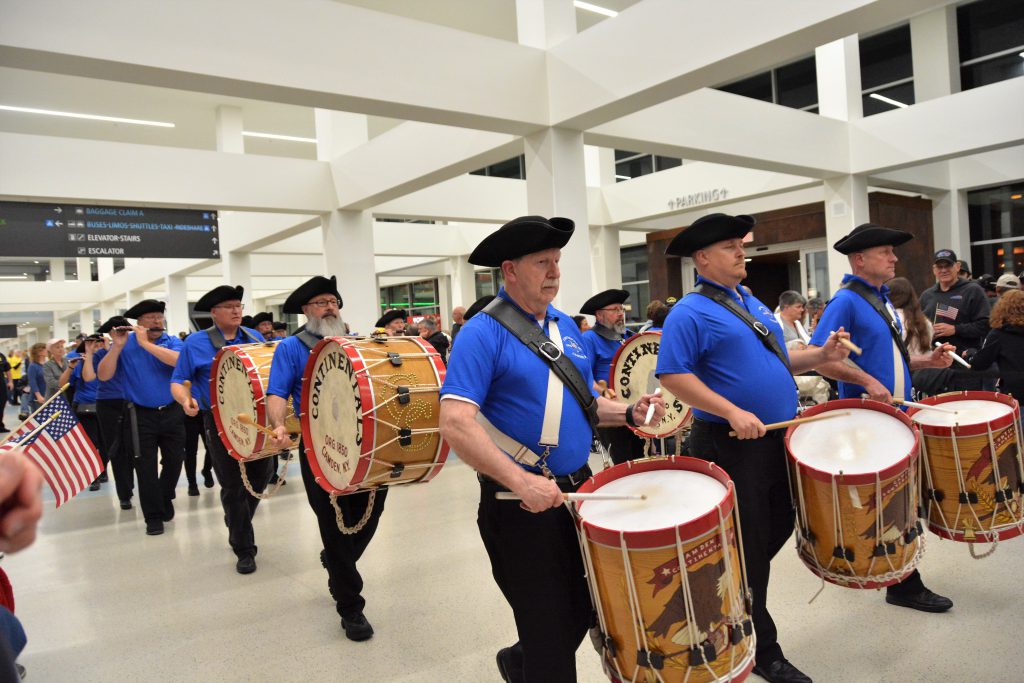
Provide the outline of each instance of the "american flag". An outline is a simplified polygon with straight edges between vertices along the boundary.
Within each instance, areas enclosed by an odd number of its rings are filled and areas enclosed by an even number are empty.
[[[57,508],[88,486],[102,472],[103,466],[97,450],[86,434],[63,395],[58,395],[20,427],[4,445],[0,447],[0,452],[18,447],[40,468],[47,483],[55,495]],[[29,435],[55,414],[57,415],[36,434]]]
[[[946,318],[955,321],[958,315],[959,309],[950,305],[939,303],[936,308],[935,316],[936,322],[940,318]]]

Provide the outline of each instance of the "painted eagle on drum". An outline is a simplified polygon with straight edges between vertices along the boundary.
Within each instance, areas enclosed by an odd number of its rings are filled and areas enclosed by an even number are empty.
[[[882,508],[882,528],[880,532],[877,526],[877,518],[872,513],[872,523],[860,536],[864,540],[875,539],[879,541],[893,541],[903,533],[909,526],[907,497],[909,493],[908,486],[903,486],[895,491],[888,502]],[[873,513],[877,506],[876,496],[873,492],[866,504],[867,510]]]
[[[966,479],[968,483],[972,482],[978,482],[993,494],[997,490],[1008,490],[1012,493],[1020,491],[1021,480],[1018,459],[1018,445],[1011,440],[998,456],[996,460],[999,472],[1000,480],[1006,480],[1006,485],[1002,486],[1002,481],[996,481],[995,470],[992,466],[991,447],[986,445],[981,451],[979,457],[968,472]],[[997,512],[998,505],[993,498],[990,502],[991,507],[985,512],[979,515],[979,519],[987,519]],[[987,469],[987,474],[982,480],[982,475]],[[1005,437],[1000,436],[999,440]]]
[[[721,622],[725,605],[725,593],[727,586],[725,571],[725,557],[720,557],[717,563],[708,563],[698,569],[687,572],[693,603],[693,610],[699,635],[698,643],[702,641],[712,629],[715,624]],[[674,624],[684,624],[687,618],[686,605],[681,582],[666,604],[662,612],[647,628],[654,637],[666,637]],[[676,643],[692,645],[688,629],[682,628],[671,638]]]

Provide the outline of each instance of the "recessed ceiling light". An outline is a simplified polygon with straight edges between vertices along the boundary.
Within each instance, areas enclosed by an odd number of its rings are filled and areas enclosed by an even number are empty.
[[[615,178],[618,179],[625,180],[632,179],[632,176],[617,174],[616,173]]]
[[[574,5],[576,8],[592,12],[610,17],[616,17],[619,12],[586,2],[579,0],[575,0]]]
[[[9,105],[0,105],[0,110],[10,111],[14,112],[83,119],[109,122],[170,128],[175,128],[175,123],[157,121],[136,119],[70,112],[13,106]]]
[[[275,134],[258,132],[243,131],[242,136],[249,137],[289,141],[307,143],[315,143],[318,141],[314,138],[310,138]]]
[[[900,108],[905,108],[909,106],[905,103],[899,101],[876,93],[871,93],[869,96],[872,98]]]

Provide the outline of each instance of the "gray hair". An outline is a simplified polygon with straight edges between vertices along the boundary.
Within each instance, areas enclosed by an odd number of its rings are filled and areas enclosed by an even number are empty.
[[[806,298],[798,292],[791,290],[787,290],[782,293],[779,298],[779,308],[782,309],[792,305],[806,304]]]
[[[438,328],[437,324],[435,320],[431,318],[425,318],[418,323],[425,326],[432,332],[437,330]]]

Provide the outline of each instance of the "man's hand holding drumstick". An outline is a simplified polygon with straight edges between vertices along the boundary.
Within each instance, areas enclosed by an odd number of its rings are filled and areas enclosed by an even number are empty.
[[[176,401],[181,405],[185,413],[190,417],[196,416],[199,412],[199,407],[197,401],[191,396],[191,382],[187,380],[180,384],[172,382],[170,386],[172,395]]]
[[[269,421],[271,425],[273,434],[270,440],[272,447],[284,450],[290,449],[293,444],[292,437],[287,430],[284,424],[287,412],[287,400],[281,397],[271,394],[266,397],[266,399]]]

